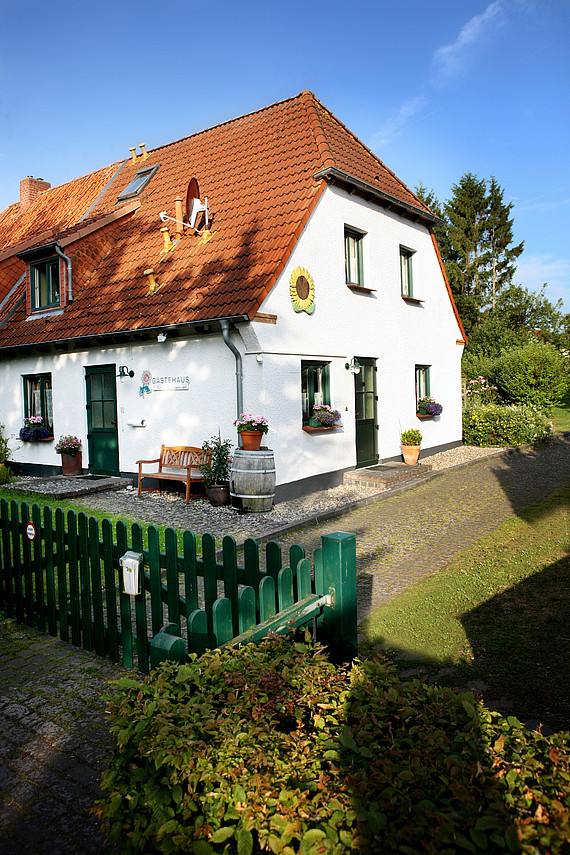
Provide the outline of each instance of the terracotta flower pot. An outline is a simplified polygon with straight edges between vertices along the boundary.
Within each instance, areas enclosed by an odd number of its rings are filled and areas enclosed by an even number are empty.
[[[416,465],[418,461],[421,446],[410,446],[402,445],[401,447],[404,460],[404,463],[408,465]]]
[[[82,472],[82,453],[80,450],[76,455],[72,455],[61,452],[63,475],[70,476],[80,475]]]
[[[241,434],[242,446],[245,451],[256,451],[260,449],[263,432],[261,431],[242,431]]]

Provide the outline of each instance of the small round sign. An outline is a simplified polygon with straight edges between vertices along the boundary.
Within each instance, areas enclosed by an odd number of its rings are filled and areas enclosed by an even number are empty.
[[[36,535],[36,531],[35,527],[33,523],[28,523],[27,527],[26,528],[26,533],[29,540],[32,541],[35,539]]]

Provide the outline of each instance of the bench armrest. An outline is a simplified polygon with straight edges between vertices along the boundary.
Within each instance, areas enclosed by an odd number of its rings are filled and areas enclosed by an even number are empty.
[[[156,458],[158,459],[146,460],[138,460],[137,459],[136,464],[151,463],[160,462],[160,458]]]

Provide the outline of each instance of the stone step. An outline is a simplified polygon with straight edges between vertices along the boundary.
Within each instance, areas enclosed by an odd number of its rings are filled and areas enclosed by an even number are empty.
[[[432,471],[432,464],[420,463],[416,465],[409,465],[398,462],[392,462],[346,472],[343,480],[343,484],[358,484],[376,487],[381,490],[386,490],[412,480],[416,480],[426,476]]]

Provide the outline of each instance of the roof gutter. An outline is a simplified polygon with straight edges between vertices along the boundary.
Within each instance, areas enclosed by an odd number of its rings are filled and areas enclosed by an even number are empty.
[[[371,185],[344,172],[334,167],[327,167],[314,173],[315,180],[324,179],[329,182],[346,185],[361,193],[367,198],[371,198],[386,207],[396,209],[405,215],[422,220],[432,225],[442,222],[440,218],[428,211],[414,206],[388,194]]]
[[[64,254],[60,247],[58,243],[54,243],[54,248],[58,256],[62,258],[66,262],[67,268],[68,303],[73,300],[72,273],[72,261],[68,256]]]
[[[243,410],[243,383],[242,358],[239,351],[231,341],[229,335],[229,321],[223,318],[220,322],[222,335],[225,345],[231,350],[235,357],[236,365],[236,388],[237,416],[238,420]]]

